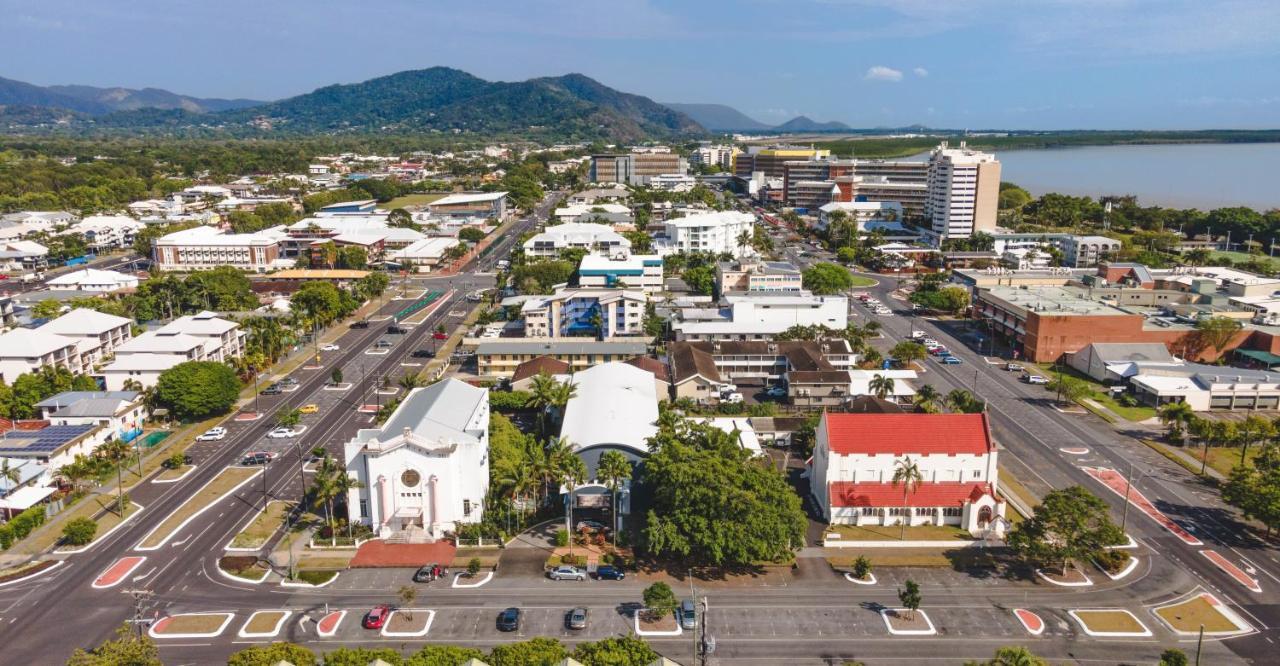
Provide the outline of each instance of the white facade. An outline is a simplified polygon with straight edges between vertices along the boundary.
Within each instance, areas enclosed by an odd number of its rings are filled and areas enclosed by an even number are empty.
[[[1000,165],[994,155],[966,148],[962,141],[960,148],[950,148],[944,141],[931,155],[927,178],[928,194],[925,204],[925,214],[929,221],[934,235],[939,239],[968,238],[976,231],[994,229],[1000,173]]]
[[[76,308],[38,328],[39,332],[50,333],[76,340],[85,366],[89,367],[114,354],[115,349],[129,340],[132,335],[132,320],[84,308]]]
[[[434,267],[438,266],[442,263],[447,252],[461,243],[458,239],[445,237],[424,238],[401,249],[388,253],[388,259],[398,263],[407,269],[417,272],[428,272]]]
[[[139,284],[139,278],[135,275],[108,270],[84,269],[62,275],[47,281],[47,285],[52,289],[63,289],[93,292],[109,292],[129,288],[137,288]]]
[[[162,328],[140,334],[115,348],[115,360],[95,374],[103,377],[107,390],[124,390],[126,382],[131,380],[139,383],[143,388],[154,386],[160,374],[181,363],[189,361],[209,361],[226,362],[244,354],[246,334],[237,323],[220,318],[208,311],[176,319]]]
[[[525,241],[523,247],[527,257],[557,257],[562,249],[578,248],[607,255],[612,255],[620,251],[630,251],[631,242],[607,225],[586,223],[569,223],[548,227],[542,232]]]
[[[657,293],[663,291],[663,258],[657,255],[628,255],[608,256],[593,254],[582,257],[579,267],[579,283],[582,287],[639,289],[649,294]]]
[[[647,298],[642,290],[589,288],[559,288],[554,295],[531,298],[522,305],[521,314],[525,320],[525,337],[563,337],[579,334],[590,333],[600,338],[607,338],[643,334],[643,322]]]
[[[724,307],[713,310],[693,308],[682,311],[680,321],[672,325],[677,340],[767,340],[793,326],[800,325],[808,326],[821,325],[837,330],[844,330],[848,324],[848,298],[843,296],[816,296],[806,291],[793,294],[739,294],[727,296],[723,299]]]
[[[819,208],[818,228],[825,230],[829,223],[831,215],[838,211],[844,212],[851,220],[855,222],[859,231],[864,233],[867,229],[867,223],[874,221],[895,222],[903,220],[903,209],[901,203],[892,201],[857,201],[853,202],[833,202],[825,204]]]
[[[382,428],[363,429],[343,447],[347,473],[363,485],[349,493],[348,506],[353,519],[370,526],[383,538],[402,531],[423,530],[437,538],[457,529],[458,524],[481,522],[489,482],[488,435],[489,410],[488,391],[454,379],[447,379],[430,386],[412,390]]]
[[[586,223],[629,224],[633,221],[631,209],[625,204],[603,203],[579,204],[573,204],[555,209],[554,216],[560,223]]]
[[[753,214],[734,211],[723,211],[710,213],[693,214],[667,221],[663,235],[656,240],[655,247],[660,254],[679,252],[700,252],[727,253],[737,256],[749,256],[755,253],[750,245],[739,245],[739,237],[744,233],[753,234],[755,218]]]
[[[231,266],[247,271],[264,272],[276,265],[279,254],[279,242],[286,237],[283,227],[276,227],[249,234],[233,234],[223,233],[213,227],[201,226],[172,233],[154,240],[153,253],[157,268],[162,271],[187,271],[206,270],[222,266]]]
[[[1004,502],[998,498],[997,448],[990,437],[986,414],[837,414],[824,412],[815,434],[815,448],[810,471],[810,491],[827,520],[833,524],[864,525],[958,525],[978,537],[988,526],[1000,532],[1003,527]],[[908,459],[918,467],[923,480],[910,492],[892,480],[897,468]]]
[[[697,184],[697,179],[693,176],[682,174],[661,174],[650,177],[648,186],[655,190],[673,192],[690,192]]]
[[[0,335],[0,381],[10,385],[22,374],[37,371],[45,366],[64,367],[74,374],[84,373],[85,366],[80,350],[79,340],[38,330],[19,328]]]
[[[1122,246],[1121,241],[1102,236],[1083,236],[1069,235],[1061,241],[1061,247],[1064,255],[1063,262],[1065,266],[1076,267],[1086,267],[1093,266],[1111,254],[1120,250]]]

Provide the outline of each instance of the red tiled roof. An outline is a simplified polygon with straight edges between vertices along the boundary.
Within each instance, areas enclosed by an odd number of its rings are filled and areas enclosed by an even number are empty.
[[[868,483],[832,482],[830,490],[830,504],[835,507],[954,507],[978,500],[984,495],[993,494],[989,483],[982,482],[971,483],[961,482],[946,482],[922,483],[908,495],[904,505],[904,486],[890,483]]]
[[[827,440],[831,451],[839,455],[872,454],[937,454],[944,455],[965,454],[982,455],[995,449],[985,414],[920,414],[826,413],[825,418]]]
[[[511,378],[511,382],[517,382],[544,372],[550,375],[568,374],[571,370],[569,363],[544,355],[532,359],[518,365]]]
[[[656,380],[669,381],[669,376],[666,364],[653,357],[643,356],[637,356],[623,362],[654,374]]]

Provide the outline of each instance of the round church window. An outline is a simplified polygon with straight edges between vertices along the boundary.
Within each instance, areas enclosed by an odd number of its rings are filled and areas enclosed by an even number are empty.
[[[420,474],[415,470],[410,469],[405,471],[402,475],[401,479],[403,485],[410,488],[418,486],[421,480]]]

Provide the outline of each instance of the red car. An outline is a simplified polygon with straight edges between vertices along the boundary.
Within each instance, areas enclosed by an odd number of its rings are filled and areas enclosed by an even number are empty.
[[[444,332],[438,331],[432,334],[433,339],[438,340],[447,340],[449,336]]]
[[[364,628],[369,629],[381,629],[384,625],[391,612],[390,606],[383,604],[374,607],[367,613],[362,622]]]

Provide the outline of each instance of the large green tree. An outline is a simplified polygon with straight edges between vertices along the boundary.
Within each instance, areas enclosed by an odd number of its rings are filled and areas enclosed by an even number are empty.
[[[146,635],[138,637],[127,624],[116,630],[116,638],[89,650],[80,648],[75,651],[67,662],[67,666],[162,666],[157,645]]]
[[[198,420],[225,413],[233,406],[238,397],[241,385],[235,371],[226,364],[210,361],[190,361],[179,364],[160,374],[155,389],[155,400],[157,405],[168,408],[173,416],[184,421]]]
[[[1241,510],[1246,517],[1262,522],[1266,527],[1268,536],[1276,528],[1280,527],[1280,451],[1274,445],[1268,446],[1252,465],[1246,463],[1238,465],[1233,469],[1222,489],[1223,499]]]
[[[1125,537],[1118,526],[1111,520],[1106,503],[1079,485],[1049,492],[1035,509],[1033,517],[1015,526],[1008,535],[1007,544],[1023,559],[1038,566],[1054,565],[1065,571],[1071,560],[1091,557],[1105,547],[1123,543]]]
[[[314,666],[318,663],[315,654],[310,649],[293,643],[283,642],[276,642],[269,645],[252,646],[229,655],[227,666],[274,666],[279,663],[283,662],[298,666]]]
[[[537,637],[527,641],[499,644],[490,652],[488,660],[490,666],[553,666],[568,656],[568,651],[558,640],[545,637]]]
[[[787,559],[803,543],[806,521],[799,498],[792,490],[783,476],[765,462],[753,458],[738,443],[737,436],[703,424],[681,423],[676,429],[661,431],[649,441],[653,452],[643,468],[640,480],[651,494],[651,507],[647,514],[642,546],[653,555],[696,564],[732,566]]]
[[[580,643],[573,652],[573,658],[587,666],[647,666],[661,657],[643,640],[632,635],[625,635],[606,638],[598,641]]]
[[[819,262],[804,270],[802,274],[802,284],[804,288],[809,290],[816,294],[838,294],[849,290],[853,284],[852,275],[846,267],[837,264],[825,262]]]

